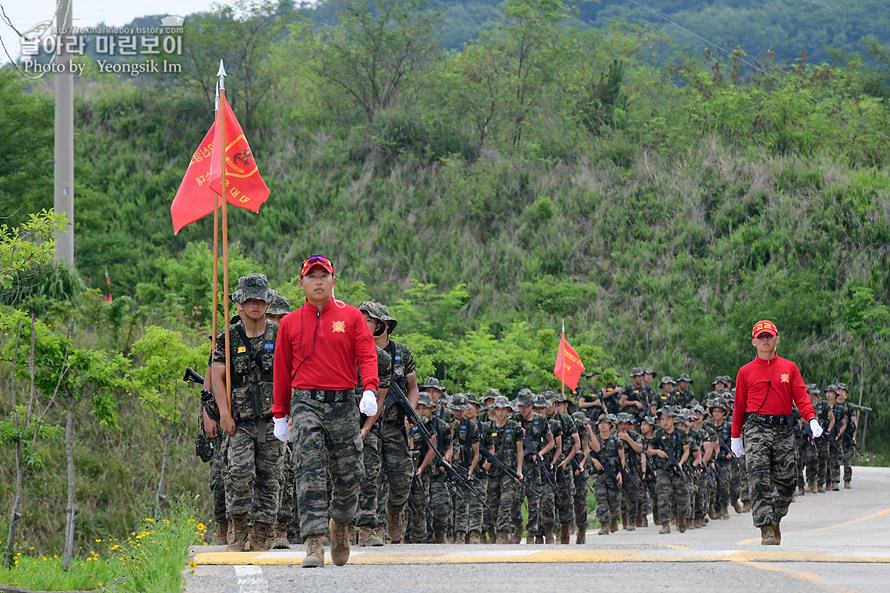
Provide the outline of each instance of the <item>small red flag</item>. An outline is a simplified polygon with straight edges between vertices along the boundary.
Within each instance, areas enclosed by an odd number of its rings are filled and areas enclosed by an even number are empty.
[[[224,147],[226,164],[226,198],[229,204],[256,212],[267,199],[270,193],[258,170],[251,150],[240,125],[224,96],[220,96],[220,108],[225,118],[225,142],[221,140],[219,127],[214,131],[213,144],[213,155],[211,159],[210,184],[211,189],[218,194],[223,195],[220,186],[220,158],[219,149]]]
[[[554,375],[572,391],[576,389],[581,375],[585,368],[580,358],[572,347],[565,338],[565,334],[562,332],[554,370]]]
[[[188,225],[212,213],[214,209],[215,195],[220,189],[220,154],[213,149],[222,144],[215,121],[195,152],[171,206],[171,213],[175,234]],[[260,176],[248,144],[241,128],[227,102],[221,99],[220,104],[226,117],[225,126],[228,149],[226,153],[227,166],[226,171],[229,204],[256,212],[269,195],[269,190]]]

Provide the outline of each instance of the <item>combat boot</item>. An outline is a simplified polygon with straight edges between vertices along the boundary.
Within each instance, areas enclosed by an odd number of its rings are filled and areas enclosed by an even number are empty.
[[[543,545],[545,540],[543,535],[535,535],[534,542],[535,544],[539,545]]]
[[[727,504],[722,507],[721,515],[721,519],[729,519],[730,517]]]
[[[750,512],[752,507],[750,501],[744,501],[743,504],[742,511],[745,512]]]
[[[839,482],[835,482],[832,482],[832,486],[831,490],[834,491],[839,491]]]
[[[544,532],[544,542],[546,545],[550,545],[554,544],[554,537],[553,530],[551,529],[545,529]]]
[[[334,519],[330,519],[331,555],[334,564],[340,566],[345,565],[349,558],[350,552],[349,523],[337,523]]]
[[[496,532],[495,528],[492,528],[488,530],[488,541],[487,543],[491,544],[495,544],[496,542]]]
[[[717,510],[713,504],[709,508],[708,512],[708,516],[711,520],[715,520],[720,516],[717,514]]]
[[[522,539],[522,535],[524,530],[524,525],[522,521],[514,523],[514,529],[511,535],[511,544],[520,544]]]
[[[777,544],[777,545],[781,544],[781,537],[780,520],[778,520],[772,525],[774,534]]]
[[[250,551],[257,552],[269,552],[268,543],[272,534],[272,524],[268,523],[255,522],[250,530]]]
[[[230,522],[232,532],[227,548],[227,552],[244,552],[249,533],[249,529],[247,521],[247,514],[232,515]]]
[[[817,490],[818,493],[825,493],[825,484],[820,482],[818,485]]]
[[[648,528],[648,518],[647,514],[644,513],[639,516],[640,525],[639,523],[640,528],[641,527]]]
[[[617,532],[618,528],[618,518],[614,516],[610,518],[609,527],[609,529],[611,533]]]
[[[268,549],[289,549],[290,545],[288,538],[285,524],[281,523],[277,523],[272,526],[272,531],[269,538]]]
[[[849,481],[844,481],[844,489],[851,489],[851,481],[847,480]]]
[[[810,492],[814,494],[817,493],[817,487],[815,479],[810,479],[808,482],[808,487]]]
[[[317,535],[307,537],[306,542],[306,555],[302,561],[301,566],[304,568],[324,567],[324,547],[321,540],[321,536]]]
[[[656,526],[657,525],[661,523],[659,515],[659,512],[656,505],[653,505],[652,516],[653,514],[653,522]]]
[[[216,530],[214,536],[213,543],[216,545],[224,545],[228,544],[228,539],[229,521],[222,521],[217,523]]]
[[[446,544],[453,544],[454,542],[454,537],[453,533],[445,533],[444,542]]]
[[[704,527],[702,517],[695,517],[693,520],[692,528],[696,529]]]
[[[384,529],[382,526],[378,526],[370,529],[370,535],[368,539],[368,546],[375,547],[384,546]]]
[[[445,534],[442,532],[435,532],[434,530],[433,535],[433,543],[436,544],[444,544],[445,542]]]
[[[778,545],[778,542],[775,536],[773,525],[762,525],[761,528],[761,545]]]
[[[360,547],[364,547],[369,545],[368,542],[373,532],[371,528],[363,526],[358,527],[358,534],[357,545]]]
[[[475,530],[469,531],[468,540],[468,544],[481,544],[480,532]]]
[[[510,540],[510,535],[506,532],[497,532],[496,537],[496,544],[508,544]]]
[[[738,499],[732,499],[731,504],[733,508],[737,514],[742,514],[743,512],[741,504],[740,504]]]
[[[586,543],[586,527],[578,526],[577,530],[576,539],[576,544],[582,545]]]
[[[467,535],[465,532],[461,532],[457,531],[459,532],[454,532],[453,537],[453,543],[458,544],[465,544]]]
[[[677,528],[680,533],[685,533],[687,520],[684,515],[678,515],[677,522]]]
[[[669,521],[667,522],[662,522],[661,527],[659,534],[670,534],[671,532],[670,522]]]
[[[386,512],[387,518],[387,529],[389,537],[391,543],[396,544],[401,543],[402,539],[403,531],[402,513],[393,514],[388,508]]]
[[[598,535],[609,535],[609,531],[608,524],[606,523],[602,523],[600,528],[598,531]]]
[[[627,530],[628,526],[628,518],[626,513],[622,513],[621,516],[621,522],[622,528],[623,530]]]
[[[626,529],[628,531],[635,531],[636,527],[634,518],[631,518],[629,524],[627,524]]]
[[[571,525],[567,523],[563,523],[560,527],[560,545],[568,545],[570,542],[570,529]]]
[[[800,484],[798,487],[798,489],[797,494],[800,496],[804,496],[806,491],[804,485]]]

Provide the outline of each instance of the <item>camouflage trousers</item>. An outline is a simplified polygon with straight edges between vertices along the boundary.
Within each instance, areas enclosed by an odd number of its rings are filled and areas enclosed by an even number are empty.
[[[527,524],[529,533],[535,534],[539,520],[540,494],[540,473],[538,467],[530,457],[525,457],[523,465],[523,478],[532,488],[526,487],[522,485],[518,485],[518,492],[513,505],[512,514],[512,519],[515,525],[522,522],[522,503],[527,500]],[[538,495],[534,494],[531,489],[537,490]]]
[[[623,486],[628,495],[626,498],[622,493],[620,500],[620,510],[622,514],[625,514],[629,517],[636,517],[639,511],[640,484],[637,484],[633,478],[624,481]],[[638,472],[634,472],[634,477],[638,477]],[[627,475],[630,476],[630,471],[626,471]]]
[[[692,481],[694,485],[691,503],[691,512],[686,516],[689,518],[703,518],[707,511],[708,507],[708,474],[704,472],[693,476]]]
[[[433,531],[439,533],[446,533],[451,525],[453,514],[452,491],[449,477],[439,468],[433,468],[430,480],[429,488],[431,519]]]
[[[645,507],[645,512],[647,513],[658,510],[658,498],[656,485],[657,479],[651,478],[647,480],[644,478],[643,483],[645,491],[644,495],[648,495]]]
[[[407,533],[409,538],[412,543],[423,543],[427,541],[427,508],[429,500],[430,484],[430,471],[428,467],[422,472],[421,476],[413,480],[410,492],[410,499],[412,503],[412,511],[409,519],[407,523],[408,527]]]
[[[553,531],[556,521],[556,513],[555,492],[551,484],[544,477],[543,470],[539,469],[541,477],[539,490],[541,494],[539,501],[538,513],[537,530],[536,535],[543,536],[545,531]],[[551,469],[551,473],[555,480],[555,474]],[[545,459],[544,463],[549,463]]]
[[[834,444],[828,443],[829,458],[828,461],[828,479],[832,482],[840,482],[840,469],[841,459],[840,446],[835,440]],[[833,437],[826,435],[825,439],[830,439],[834,440]]]
[[[364,475],[361,483],[358,507],[356,515],[356,527],[376,527],[380,522],[378,515],[378,482],[382,464],[381,449],[382,440],[380,435],[379,422],[375,422],[364,438],[362,456],[363,454]]]
[[[474,496],[469,498],[468,508],[467,531],[470,532],[476,531],[482,533],[484,526],[484,520],[485,508],[481,500]],[[474,487],[484,496],[487,505],[488,476],[483,470],[478,470],[473,474],[476,478],[473,483]]]
[[[734,464],[721,455],[717,459],[715,463],[717,479],[716,484],[715,497],[713,501],[714,507],[720,509],[729,505],[730,499],[731,483],[733,468]]]
[[[377,421],[380,426],[380,440],[381,464],[378,482],[378,518],[382,523],[388,509],[393,515],[403,513],[410,492],[414,468],[403,425],[394,420],[386,420],[382,418]],[[386,496],[380,496],[380,492],[385,492]]]
[[[798,461],[801,467],[798,473],[800,478],[804,478],[806,482],[813,481],[818,481],[818,453],[817,448],[814,442],[804,438],[799,448]],[[799,485],[802,485],[799,479]]]
[[[216,438],[212,440],[213,446],[213,455],[210,462],[210,487],[212,495],[213,505],[213,519],[218,524],[228,521],[226,510],[225,485],[225,471],[227,459],[228,435],[220,429]]]
[[[494,522],[494,526],[498,533],[509,533],[513,532],[512,509],[514,501],[518,496],[520,485],[511,477],[499,472],[499,475],[490,477],[487,491],[488,503]]]
[[[816,478],[818,484],[823,485],[827,482],[829,473],[828,467],[829,463],[829,445],[826,437],[816,440],[817,450],[817,467]]]
[[[603,473],[596,477],[594,489],[596,501],[596,516],[601,525],[608,525],[611,518],[618,518],[620,514],[620,498],[623,496],[620,491],[616,482]]]
[[[679,516],[687,511],[689,492],[688,488],[682,477],[672,467],[665,467],[656,471],[656,489],[658,501],[659,518],[662,523],[669,521],[672,514]]]
[[[576,527],[580,530],[586,531],[588,527],[588,514],[587,495],[588,491],[587,472],[577,472],[573,470],[572,473],[574,485],[573,507],[574,519]]]
[[[739,498],[743,503],[751,501],[751,496],[750,494],[751,486],[746,467],[747,462],[745,456],[738,460],[738,463],[741,469],[740,476],[740,494]]]
[[[284,444],[274,437],[272,420],[265,422],[265,435],[259,435],[261,422],[256,420],[236,422],[235,434],[228,437],[227,460],[225,471],[225,487],[226,505],[229,516],[249,514],[254,522],[274,524],[277,517],[281,472],[284,456]]]
[[[482,501],[474,494],[464,489],[464,496],[456,496],[454,507],[454,532],[458,532],[467,533],[471,531],[482,531],[482,512],[483,508]],[[483,498],[487,496],[486,492],[487,480],[479,480],[476,475],[485,473],[477,470],[470,481],[473,487],[482,494]]]
[[[751,488],[751,495],[753,522],[756,527],[776,523],[786,515],[796,486],[796,464],[793,434],[790,426],[771,425],[759,422],[756,417],[749,417],[743,427],[743,441],[745,449],[746,470]]]
[[[284,460],[282,464],[282,477],[279,501],[279,508],[277,516],[277,522],[284,525],[294,525],[295,521],[295,502],[296,498],[295,489],[295,480],[293,466],[293,443],[287,443],[284,448]]]
[[[558,490],[556,497],[556,510],[558,515],[559,523],[562,524],[574,525],[574,480],[570,478],[570,470],[557,467],[554,471],[554,476],[557,482]]]
[[[844,466],[843,478],[844,482],[850,482],[852,477],[852,457],[854,450],[853,444],[849,441],[843,438],[840,444],[842,461]]]
[[[327,534],[329,517],[342,524],[352,523],[355,519],[361,482],[364,472],[362,451],[363,447],[359,426],[359,412],[354,400],[332,403],[320,402],[300,395],[300,390],[295,390],[291,402],[291,422],[295,429],[294,470],[296,482],[296,495],[300,518],[300,532],[304,539],[310,536]],[[330,504],[327,489],[327,479],[329,475],[331,482]]]

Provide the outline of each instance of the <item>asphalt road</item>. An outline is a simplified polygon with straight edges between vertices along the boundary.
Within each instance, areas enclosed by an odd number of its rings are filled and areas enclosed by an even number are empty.
[[[884,593],[890,589],[890,468],[855,468],[852,489],[799,497],[783,522],[783,545],[776,547],[759,546],[759,531],[752,526],[750,514],[732,515],[729,520],[711,521],[706,528],[660,536],[655,527],[601,536],[589,531],[586,545],[553,546],[437,545],[388,545],[381,548],[354,548],[348,565],[340,568],[329,563],[324,569],[303,569],[298,565],[303,556],[302,546],[264,554],[226,554],[220,545],[195,548],[195,568],[186,569],[186,593],[258,593],[286,591],[389,593],[395,591],[437,593],[474,590],[488,593],[557,590],[561,593],[599,591],[634,591],[735,592],[780,593],[799,592]]]

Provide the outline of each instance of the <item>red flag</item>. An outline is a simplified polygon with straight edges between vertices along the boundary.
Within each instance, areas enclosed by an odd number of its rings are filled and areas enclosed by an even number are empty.
[[[215,149],[223,143],[217,134],[218,126],[214,123],[193,155],[188,168],[171,206],[171,212],[175,234],[188,225],[212,213],[214,208],[215,194],[220,192],[220,155]],[[225,125],[227,144],[226,157],[227,199],[229,204],[256,212],[269,196],[269,190],[258,172],[252,153],[241,128],[227,102],[221,97],[220,105],[226,118]]]
[[[219,149],[224,147],[226,164],[226,199],[229,204],[256,212],[267,199],[270,192],[258,171],[253,155],[239,123],[224,96],[220,96],[220,108],[225,118],[225,143],[221,140],[219,127],[214,131],[213,144],[213,155],[211,159],[210,184],[211,189],[222,196],[220,185],[220,158]]]
[[[565,334],[562,332],[554,370],[554,373],[557,378],[573,391],[576,389],[581,375],[585,368],[579,357],[575,351],[565,338]]]
[[[106,285],[106,289],[104,297],[104,302],[112,302],[111,287],[110,283],[110,279],[106,266],[105,273]]]

